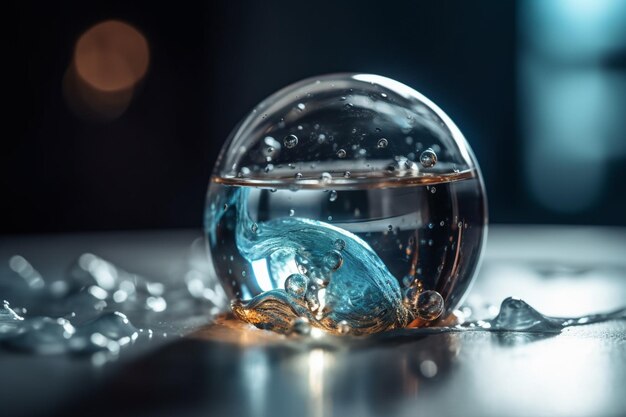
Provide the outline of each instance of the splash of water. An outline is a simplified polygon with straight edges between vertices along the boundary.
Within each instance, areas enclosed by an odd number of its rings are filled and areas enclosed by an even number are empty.
[[[64,353],[85,354],[105,350],[114,354],[119,352],[120,348],[136,340],[139,333],[124,314],[117,312],[106,313],[91,321],[79,326],[75,326],[68,320],[64,318],[41,317],[25,318],[19,315],[10,307],[8,302],[4,301],[3,306],[0,310],[0,342],[3,346],[17,350],[41,354],[57,354]]]
[[[90,355],[96,358],[96,363],[101,364],[115,357],[123,348],[132,344],[143,335],[145,339],[166,336],[165,330],[176,329],[176,324],[195,315],[202,315],[207,320],[225,307],[225,297],[219,288],[203,279],[207,272],[205,263],[198,261],[205,258],[203,245],[192,245],[187,264],[184,283],[177,281],[179,287],[149,280],[143,277],[126,271],[98,256],[88,253],[83,254],[70,266],[68,274],[57,280],[44,280],[41,274],[24,257],[17,255],[9,258],[9,271],[0,271],[0,326],[0,347],[39,354],[57,354]],[[129,316],[141,323],[143,328],[138,328],[130,321]]]
[[[15,275],[5,275],[0,282],[4,295],[19,304],[20,308],[12,308],[8,300],[4,300],[0,310],[0,345],[9,349],[41,354],[90,354],[102,351],[116,355],[121,348],[132,343],[138,338],[140,330],[136,328],[122,312],[107,310],[108,303],[130,310],[142,307],[154,311],[164,310],[166,303],[162,298],[163,286],[126,272],[101,258],[89,253],[80,256],[65,279],[47,283],[32,265],[24,257],[17,255],[10,258],[9,267]]]
[[[460,328],[470,329],[477,328],[490,331],[499,332],[507,331],[514,332],[541,333],[558,333],[567,327],[597,323],[612,320],[621,320],[626,319],[626,307],[612,312],[575,317],[554,317],[543,315],[523,300],[511,297],[507,297],[501,304],[499,312],[494,318],[489,320],[470,322],[460,325]]]
[[[327,223],[305,218],[289,217],[276,219],[258,224],[249,219],[246,208],[249,189],[241,188],[234,192],[230,204],[236,204],[238,217],[236,236],[237,249],[250,264],[265,259],[274,286],[283,288],[288,274],[284,271],[297,269],[307,275],[308,284],[301,297],[279,288],[267,291],[247,301],[235,300],[230,307],[236,316],[261,328],[288,333],[291,321],[303,317],[317,327],[335,333],[341,333],[348,325],[353,334],[373,333],[405,326],[415,318],[415,314],[404,301],[402,290],[398,282],[372,248],[356,235]]]

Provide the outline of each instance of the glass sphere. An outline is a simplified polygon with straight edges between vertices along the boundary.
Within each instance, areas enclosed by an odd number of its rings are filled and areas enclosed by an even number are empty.
[[[205,229],[209,252],[216,272],[232,302],[234,316],[263,328],[291,334],[293,323],[304,322],[336,334],[365,334],[425,323],[447,315],[460,303],[476,272],[485,240],[487,220],[485,192],[478,165],[463,135],[447,115],[427,98],[404,84],[381,76],[365,74],[335,74],[303,80],[278,91],[255,107],[235,129],[222,149],[210,182],[205,213]]]

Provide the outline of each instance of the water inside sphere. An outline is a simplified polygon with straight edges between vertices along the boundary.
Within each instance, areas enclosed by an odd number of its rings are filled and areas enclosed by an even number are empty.
[[[223,147],[210,182],[205,213],[205,229],[210,256],[217,275],[230,299],[234,315],[261,328],[288,333],[311,325],[336,334],[358,335],[429,323],[448,314],[458,306],[469,287],[478,266],[485,241],[487,221],[485,194],[479,167],[463,135],[445,113],[424,96],[402,83],[373,74],[336,74],[304,80],[283,89],[261,102],[235,129]]]

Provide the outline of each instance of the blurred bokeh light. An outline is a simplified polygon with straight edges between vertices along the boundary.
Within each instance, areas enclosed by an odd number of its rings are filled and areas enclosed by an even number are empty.
[[[63,82],[64,95],[70,107],[76,115],[92,120],[109,121],[121,116],[128,107],[133,97],[135,85],[144,77],[148,69],[150,56],[148,43],[144,35],[131,25],[117,20],[109,20],[94,25],[80,36],[76,44],[72,60],[64,77]]]
[[[79,38],[74,53],[74,61],[77,72],[81,78],[95,88],[104,91],[116,91],[130,88],[144,76],[147,70],[149,61],[149,52],[147,40],[137,29],[121,21],[110,20],[94,25]]]
[[[548,210],[556,213],[584,215],[599,209],[610,200],[612,191],[618,190],[617,199],[624,199],[616,178],[611,178],[611,168],[626,156],[626,73],[613,65],[626,51],[626,2],[619,0],[528,0],[520,3],[519,79],[520,83],[519,106],[526,181],[530,196]]]

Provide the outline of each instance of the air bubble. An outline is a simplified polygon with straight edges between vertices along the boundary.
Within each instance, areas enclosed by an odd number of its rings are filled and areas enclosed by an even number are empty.
[[[335,190],[331,190],[330,193],[329,197],[329,201],[333,202],[337,200],[338,194]]]
[[[258,232],[258,228],[259,228],[257,224],[258,223],[253,223],[251,226],[251,231],[256,234]]]
[[[297,298],[303,298],[306,293],[308,285],[308,279],[305,275],[299,274],[293,274],[288,276],[284,284],[286,292]]]
[[[333,246],[336,250],[341,251],[344,249],[346,244],[344,240],[340,239],[337,239],[333,244]]]
[[[428,321],[432,321],[438,318],[443,313],[444,307],[444,301],[441,295],[437,291],[427,290],[418,295],[415,305],[415,310],[418,317]]]
[[[388,140],[385,138],[381,138],[377,143],[377,148],[382,149],[386,148],[388,145]]]
[[[327,252],[323,259],[325,267],[330,270],[334,271],[338,269],[342,266],[343,262],[343,258],[340,252],[336,250],[331,251]]]
[[[420,158],[420,162],[424,168],[430,168],[434,166],[437,162],[437,156],[435,152],[432,148],[427,149],[421,153]]]
[[[295,147],[298,143],[299,140],[297,136],[293,134],[291,134],[285,137],[283,142],[286,148],[290,149]]]
[[[311,332],[311,326],[309,320],[303,317],[299,317],[295,319],[294,319],[291,324],[291,332],[301,335],[309,335]]]
[[[337,326],[337,330],[339,334],[345,335],[350,333],[351,329],[351,328],[349,324],[346,320],[342,320],[338,322]]]
[[[292,217],[294,216],[295,212],[295,210],[294,209],[290,209],[289,212],[289,216]]]
[[[345,158],[347,154],[345,150],[343,149],[339,149],[337,152],[337,156],[340,158]]]
[[[330,173],[326,172],[323,172],[320,177],[320,181],[324,184],[329,184],[332,180],[332,176]]]

